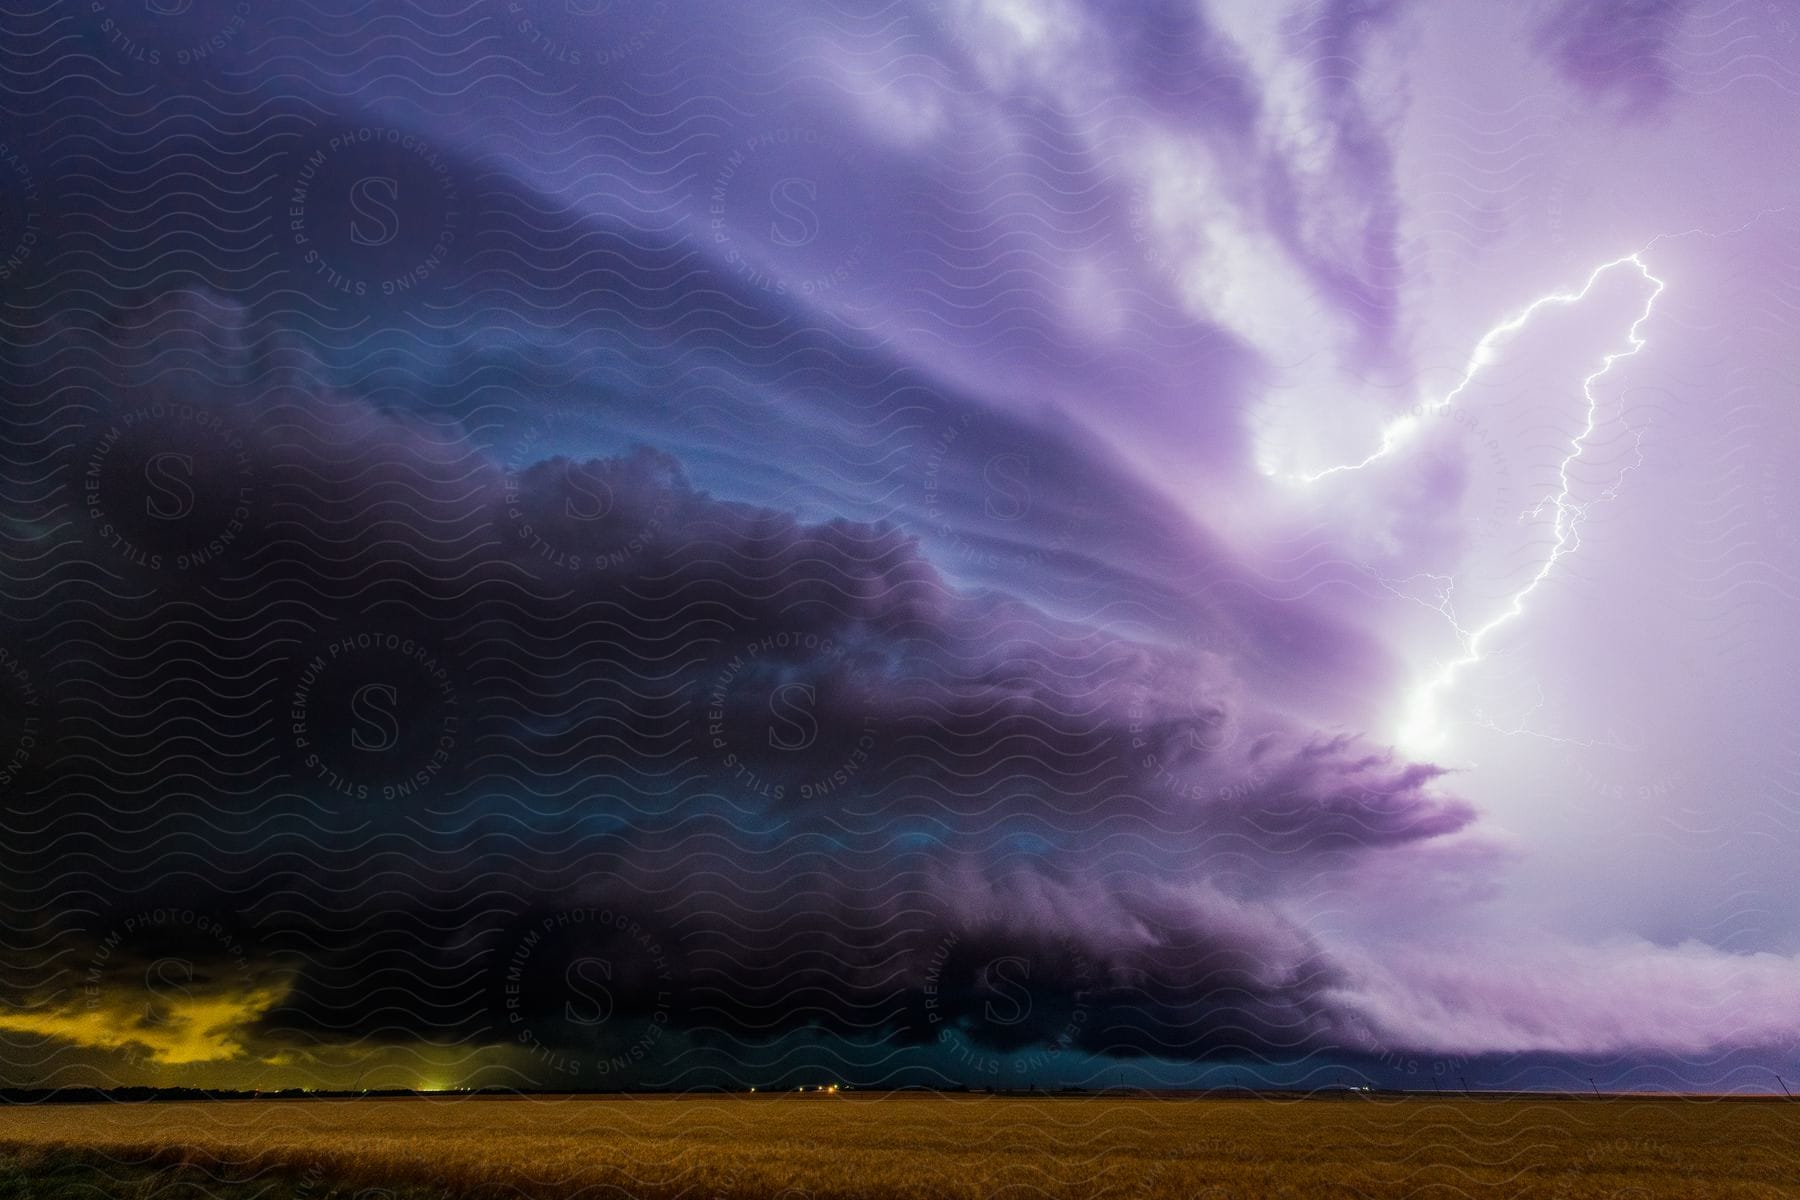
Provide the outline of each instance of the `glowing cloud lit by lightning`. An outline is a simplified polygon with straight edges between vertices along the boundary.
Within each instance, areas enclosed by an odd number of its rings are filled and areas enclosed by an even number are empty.
[[[1643,308],[1627,332],[1628,349],[1606,355],[1598,368],[1582,381],[1586,408],[1583,426],[1570,440],[1569,451],[1559,464],[1558,491],[1537,505],[1533,515],[1554,509],[1553,544],[1535,573],[1489,621],[1469,631],[1450,618],[1462,645],[1462,653],[1438,667],[1413,689],[1396,741],[1410,753],[1429,753],[1442,745],[1444,730],[1439,711],[1441,699],[1463,669],[1481,660],[1484,642],[1496,631],[1523,614],[1527,599],[1549,576],[1559,561],[1580,547],[1579,524],[1588,506],[1572,499],[1571,464],[1581,456],[1598,424],[1599,401],[1593,388],[1617,362],[1636,354],[1647,344],[1640,334],[1666,284],[1649,270],[1639,251],[1602,264],[1594,269],[1579,290],[1542,296],[1483,335],[1475,346],[1456,386],[1421,411],[1397,418],[1384,431],[1375,450],[1361,460],[1289,477],[1295,482],[1311,484],[1340,473],[1364,469],[1397,451],[1418,428],[1423,415],[1446,409],[1499,354],[1499,347],[1548,306],[1568,306],[1581,302],[1610,271],[1630,267],[1652,286]]]

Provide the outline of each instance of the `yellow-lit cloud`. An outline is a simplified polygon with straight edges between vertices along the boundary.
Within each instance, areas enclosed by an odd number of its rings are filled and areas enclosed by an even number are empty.
[[[159,996],[146,1002],[144,989],[125,986],[95,989],[74,1004],[0,1011],[0,1030],[46,1037],[88,1048],[143,1054],[151,1063],[167,1066],[222,1062],[249,1057],[246,1032],[263,1014],[286,998],[287,984],[251,986],[220,994]]]

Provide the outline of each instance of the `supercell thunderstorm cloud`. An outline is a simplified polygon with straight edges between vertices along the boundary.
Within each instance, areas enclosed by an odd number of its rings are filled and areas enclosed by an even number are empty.
[[[1773,1091],[1800,1038],[1800,795],[1795,365],[1800,9],[1759,0],[1484,3],[1413,0],[474,0],[48,0],[5,15],[0,237],[7,392],[0,476],[0,855],[0,1086],[771,1088],[828,1076],[867,1086],[1205,1086],[1236,1081]]]

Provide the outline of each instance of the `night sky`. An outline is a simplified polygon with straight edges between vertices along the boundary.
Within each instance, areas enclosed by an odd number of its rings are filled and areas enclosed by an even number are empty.
[[[1800,319],[1800,10],[1791,3],[1159,0],[49,0],[0,17],[0,289],[6,393],[0,499],[0,1085],[171,1084],[242,1087],[1203,1086],[1238,1083],[1776,1091],[1800,1047],[1800,741],[1796,326]]]

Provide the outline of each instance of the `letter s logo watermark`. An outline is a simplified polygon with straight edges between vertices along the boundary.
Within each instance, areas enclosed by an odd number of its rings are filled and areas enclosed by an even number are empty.
[[[357,245],[367,247],[381,247],[393,242],[400,233],[398,181],[392,177],[370,176],[358,181],[351,189],[350,206],[354,215],[350,224],[350,240]]]
[[[565,498],[564,511],[567,518],[583,521],[595,521],[604,519],[611,513],[614,501],[611,488],[606,482],[571,462],[564,467]]]
[[[813,745],[818,738],[819,730],[814,711],[817,701],[816,688],[810,683],[789,683],[779,687],[770,695],[769,708],[776,725],[769,728],[768,741],[772,748],[788,751],[803,750]]]
[[[145,498],[146,513],[153,518],[166,521],[181,519],[191,514],[195,506],[195,495],[190,483],[195,476],[193,455],[175,452],[163,452],[150,458],[144,468],[146,484],[155,494]]]
[[[814,180],[797,177],[787,177],[774,184],[770,192],[770,205],[777,218],[770,226],[770,238],[776,245],[786,248],[802,247],[814,242],[822,229],[816,209],[819,188]]]
[[[565,1018],[571,1023],[589,1027],[601,1025],[609,1020],[615,1010],[613,997],[606,983],[612,981],[614,973],[613,966],[609,960],[592,957],[583,957],[571,961],[565,970],[565,982],[571,997],[565,1004]]]
[[[987,1020],[995,1024],[1009,1026],[1018,1024],[1026,1019],[1031,1010],[1031,995],[1027,984],[1031,971],[1029,961],[1016,955],[993,959],[982,972],[982,981],[1001,1003],[999,1007],[991,999],[984,1004],[984,1013]]]
[[[352,732],[350,740],[354,749],[371,752],[384,752],[395,747],[399,742],[398,691],[391,683],[369,683],[355,691],[351,701],[351,714],[360,723]]]
[[[1023,519],[1030,512],[1031,498],[1031,462],[1027,456],[1015,453],[1006,453],[992,456],[984,467],[982,475],[989,491],[984,506],[989,518],[1000,521],[1013,522]]]
[[[171,996],[187,999],[193,999],[191,985],[196,981],[197,969],[191,960],[172,957],[157,958],[147,966],[145,976],[146,986],[154,996]]]

